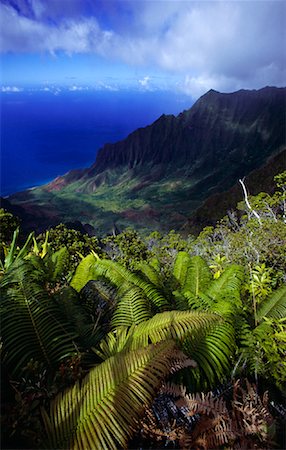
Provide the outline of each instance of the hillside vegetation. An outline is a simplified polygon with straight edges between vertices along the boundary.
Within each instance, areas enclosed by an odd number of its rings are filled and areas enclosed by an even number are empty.
[[[72,171],[41,187],[10,196],[9,200],[13,206],[20,206],[23,210],[23,225],[40,231],[44,230],[47,223],[53,226],[61,222],[73,222],[77,220],[94,226],[96,234],[101,236],[111,231],[115,224],[120,231],[129,226],[145,234],[155,230],[165,233],[173,229],[190,233],[194,229],[220,218],[228,208],[235,206],[239,198],[230,189],[237,184],[238,179],[249,175],[248,182],[253,193],[258,194],[262,189],[270,193],[272,186],[266,181],[285,169],[285,120],[286,88],[267,87],[262,89],[250,91],[246,90],[225,94],[211,90],[200,98],[193,106],[176,117],[163,115],[150,125],[136,130],[125,139],[114,144],[107,144],[98,152],[95,163],[87,169]],[[219,208],[212,208],[214,194]],[[259,172],[263,167],[264,175]]]
[[[197,237],[190,235],[184,238],[173,230],[167,234],[156,231],[142,237],[133,229],[103,237],[89,237],[62,224],[36,236],[32,233],[23,240],[18,219],[3,209],[0,214],[1,231],[2,403],[2,448],[99,449],[134,448],[245,449],[271,449],[285,447],[286,329],[286,171],[275,177],[276,191],[271,195],[262,192],[241,202],[213,227],[205,227]]]

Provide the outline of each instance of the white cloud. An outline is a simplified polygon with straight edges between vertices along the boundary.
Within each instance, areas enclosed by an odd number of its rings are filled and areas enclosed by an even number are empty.
[[[211,87],[222,90],[233,90],[237,88],[261,87],[268,84],[285,85],[286,73],[284,50],[286,42],[286,2],[282,1],[156,1],[137,2],[128,0],[119,4],[128,11],[125,25],[118,12],[112,29],[108,29],[99,22],[95,15],[87,18],[79,14],[70,14],[68,19],[59,18],[56,26],[44,19],[48,9],[48,3],[40,2],[33,0],[34,18],[21,15],[11,7],[2,5],[0,13],[2,17],[1,47],[3,52],[46,52],[55,53],[63,51],[71,55],[75,53],[95,53],[108,59],[124,62],[131,66],[151,67],[182,78],[179,88],[195,96]],[[151,88],[150,80],[147,76],[137,80],[142,88]],[[108,3],[103,5],[108,12]]]
[[[68,88],[70,92],[71,91],[81,91],[86,90],[89,88],[80,86],[74,85]]]
[[[76,53],[80,53],[95,52],[99,54],[105,53],[112,37],[112,32],[101,30],[95,18],[91,18],[78,20],[64,20],[58,25],[49,25],[44,22],[40,22],[33,19],[18,15],[16,11],[10,7],[4,5],[0,5],[0,13],[2,17],[2,29],[0,39],[0,50],[4,52],[46,52],[55,53],[58,51],[63,51],[69,54]]]
[[[23,89],[16,86],[2,86],[1,89],[2,92],[11,92],[16,93],[14,92],[19,92],[23,91]]]
[[[146,89],[147,89],[151,86],[149,85],[150,81],[150,77],[149,76],[145,76],[143,79],[139,79],[138,81],[141,86],[142,87]]]

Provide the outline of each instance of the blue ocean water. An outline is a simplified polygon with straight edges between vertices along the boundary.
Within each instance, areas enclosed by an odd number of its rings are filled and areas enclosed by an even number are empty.
[[[1,195],[5,196],[46,182],[74,168],[80,168],[87,167],[94,162],[97,151],[106,143],[115,142],[124,138],[135,129],[150,124],[162,114],[177,114],[191,106],[192,100],[185,95],[166,92],[148,92],[70,91],[62,91],[57,95],[51,92],[33,91],[11,92],[4,92],[0,93],[1,109]]]

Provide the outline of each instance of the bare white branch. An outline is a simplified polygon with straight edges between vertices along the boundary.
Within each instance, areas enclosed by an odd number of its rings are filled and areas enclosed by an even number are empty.
[[[258,220],[260,225],[261,225],[261,219],[259,215],[251,206],[249,202],[248,197],[247,191],[243,180],[239,179],[239,181],[242,187],[244,195],[245,202],[248,208]]]

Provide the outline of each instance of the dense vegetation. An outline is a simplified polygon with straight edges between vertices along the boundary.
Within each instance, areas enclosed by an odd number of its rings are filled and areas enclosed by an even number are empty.
[[[250,205],[242,202],[214,227],[207,227],[197,236],[182,237],[174,232],[164,235],[155,232],[144,238],[132,229],[101,239],[90,237],[60,225],[36,237],[32,233],[19,245],[21,234],[17,219],[2,209],[0,217],[1,227],[2,407],[2,448],[44,448],[89,449],[181,447],[195,449],[261,449],[282,448],[284,444],[286,368],[286,277],[285,273],[286,235],[286,171],[276,177],[277,190],[271,195],[262,193],[249,199]]]
[[[194,105],[177,116],[163,115],[147,127],[137,129],[120,142],[107,144],[98,151],[95,162],[87,169],[73,170],[45,185],[8,196],[12,208],[17,208],[23,219],[23,227],[44,231],[47,224],[67,223],[79,221],[94,227],[98,236],[103,236],[111,231],[115,223],[121,231],[130,226],[143,234],[158,231],[163,233],[184,228],[187,233],[191,233],[201,224],[206,225],[206,217],[212,225],[224,214],[227,209],[235,207],[241,193],[233,192],[232,188],[241,174],[247,177],[251,192],[256,194],[261,190],[272,192],[267,179],[285,170],[285,118],[286,88],[267,87],[257,90],[242,90],[226,94],[211,90],[197,100]],[[211,198],[217,193],[216,202]]]

